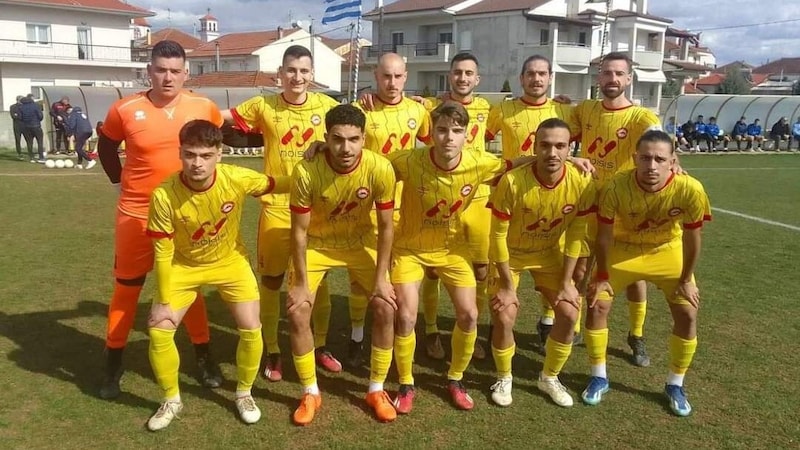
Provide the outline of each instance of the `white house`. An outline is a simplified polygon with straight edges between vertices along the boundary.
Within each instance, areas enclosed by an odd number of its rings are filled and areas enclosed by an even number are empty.
[[[210,72],[260,72],[273,73],[277,71],[281,64],[284,51],[291,45],[298,44],[309,48],[313,55],[315,67],[315,81],[333,90],[340,90],[342,85],[341,71],[342,57],[316,37],[312,40],[310,35],[306,30],[299,28],[284,29],[280,27],[274,30],[225,34],[203,44],[187,55],[191,75],[201,75]],[[217,25],[206,16],[202,25],[218,31]]]
[[[605,0],[399,0],[384,7],[382,12],[376,9],[365,14],[365,18],[373,22],[373,46],[364,51],[362,59],[368,64],[376,62],[381,53],[393,50],[406,58],[409,75],[407,90],[447,91],[447,74],[450,59],[458,52],[469,51],[481,62],[481,84],[478,91],[500,91],[506,79],[515,93],[520,93],[518,78],[522,63],[529,55],[542,54],[552,59],[554,76],[550,94],[565,94],[576,100],[589,98],[594,81],[593,63],[603,54],[613,51],[626,51],[637,64],[633,83],[627,94],[637,103],[657,109],[660,101],[662,83],[666,81],[662,68],[665,32],[671,20],[647,14],[647,0],[612,0],[607,14]],[[609,30],[603,43],[603,29]]]
[[[15,101],[16,96],[32,93],[39,98],[40,92],[39,87],[52,86],[131,86],[137,71],[146,68],[146,62],[133,61],[131,50],[131,18],[155,15],[149,11],[118,0],[0,0],[0,90],[0,109],[7,110]]]

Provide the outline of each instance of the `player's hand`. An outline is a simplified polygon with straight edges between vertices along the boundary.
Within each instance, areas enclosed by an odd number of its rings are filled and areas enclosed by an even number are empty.
[[[700,296],[698,287],[692,282],[682,282],[679,283],[675,293],[676,295],[685,298],[696,310],[699,306]]]
[[[179,324],[175,312],[169,304],[165,304],[158,302],[154,302],[151,308],[150,314],[148,318],[148,326],[153,327],[164,321],[170,321],[176,328]]]
[[[371,295],[370,298],[371,301],[383,301],[387,303],[396,311],[398,308],[397,303],[396,294],[393,287],[391,283],[386,280],[380,280],[375,286],[374,290]]]
[[[566,104],[571,104],[572,102],[571,98],[566,95],[560,94],[553,97],[553,101],[557,103]]]
[[[519,308],[519,301],[515,290],[511,289],[500,288],[495,296],[491,300],[491,307],[494,312],[500,312],[510,306],[515,305]]]
[[[112,187],[116,192],[119,196],[121,193],[121,183],[111,183]]]
[[[552,306],[555,307],[558,303],[563,301],[568,303],[575,307],[576,309],[580,310],[580,296],[578,291],[575,285],[571,283],[568,283],[561,288],[557,294],[556,301]]]
[[[424,105],[425,103],[425,98],[422,96],[416,95],[415,95],[408,97],[412,100],[416,102]]]
[[[605,292],[610,296],[613,297],[614,293],[610,284],[608,281],[597,281],[590,284],[588,290],[587,297],[588,307],[591,308],[595,306],[598,297],[600,293]]]
[[[294,312],[297,308],[301,307],[304,303],[308,303],[310,307],[313,306],[311,302],[311,293],[307,287],[303,286],[293,286],[288,293],[286,302],[287,312],[290,313]]]
[[[304,152],[303,157],[307,162],[313,159],[317,153],[319,153],[325,150],[325,142],[321,141],[315,141],[310,144],[308,149]]]
[[[568,160],[585,174],[590,174],[594,176],[596,173],[596,169],[593,165],[590,160],[586,158],[576,157],[572,157]]]
[[[364,92],[358,97],[358,101],[361,107],[366,111],[373,111],[375,106],[374,103],[374,94],[368,92]]]

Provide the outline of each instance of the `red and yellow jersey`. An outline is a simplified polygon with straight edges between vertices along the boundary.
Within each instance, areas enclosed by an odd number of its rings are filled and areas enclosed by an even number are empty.
[[[678,176],[671,174],[666,186],[657,192],[648,192],[641,188],[636,178],[635,170],[628,170],[615,175],[600,191],[598,202],[598,219],[601,223],[614,224],[614,237],[616,242],[655,247],[676,240],[680,240],[682,236],[682,227],[688,229],[701,227],[703,222],[711,219],[710,204],[701,182],[688,175]]]
[[[313,160],[300,162],[296,167],[292,176],[291,200],[290,207],[294,214],[311,214],[308,230],[308,249],[329,250],[356,249],[375,246],[375,233],[370,217],[373,206],[378,209],[392,209],[394,204],[395,174],[391,164],[387,159],[364,148],[358,165],[348,173],[337,173],[329,163],[327,153],[317,155]]]
[[[463,149],[467,150],[486,151],[486,143],[485,138],[491,107],[489,103],[486,99],[479,97],[474,97],[468,102],[459,102],[466,110],[469,116],[469,123],[466,130],[467,137]],[[444,102],[449,101],[458,102],[455,100],[451,100],[448,93],[441,97],[435,97],[425,98],[424,105],[429,112],[433,110]]]
[[[147,218],[150,199],[154,189],[170,175],[181,169],[179,133],[185,123],[198,119],[207,120],[218,126],[222,125],[223,119],[215,103],[207,98],[184,90],[170,106],[158,108],[152,103],[144,91],[118,100],[112,104],[103,123],[102,132],[105,136],[114,141],[124,141],[126,158],[121,177],[121,193],[118,203],[118,208],[122,213],[139,218]]]
[[[563,167],[561,177],[554,185],[548,185],[537,177],[534,166],[520,167],[505,174],[498,184],[490,199],[490,206],[495,220],[506,221],[507,244],[507,252],[512,258],[521,259],[536,253],[549,252],[560,247],[560,238],[569,230],[576,233],[567,240],[566,255],[577,258],[580,248],[580,244],[585,238],[585,220],[581,230],[579,217],[583,217],[593,212],[596,195],[591,177],[585,176],[574,166],[568,164]],[[498,254],[496,246],[492,245],[492,261],[505,262]]]
[[[572,116],[572,105],[558,103],[550,99],[540,104],[534,104],[527,102],[520,97],[510,101],[504,101],[492,107],[488,121],[486,138],[492,140],[498,133],[502,134],[502,150],[503,157],[510,160],[522,156],[530,156],[534,154],[535,133],[542,121],[552,118],[559,118],[565,121],[569,122]]]
[[[589,159],[596,169],[598,180],[601,186],[610,180],[615,173],[634,168],[634,156],[637,141],[648,130],[661,128],[660,120],[657,115],[647,108],[636,106],[630,106],[616,110],[608,109],[603,105],[601,100],[585,100],[575,107],[572,122],[579,130],[581,145],[580,150],[581,156]]]
[[[374,106],[372,111],[364,111],[366,118],[366,127],[365,132],[366,136],[364,148],[370,149],[384,156],[396,151],[415,148],[417,140],[425,141],[429,139],[431,130],[430,117],[424,106],[408,98],[403,97],[401,101],[395,104],[384,103],[374,94]],[[362,108],[357,103],[353,105]]]
[[[409,251],[432,252],[447,250],[451,245],[465,243],[460,222],[460,215],[469,205],[479,185],[490,181],[508,169],[510,163],[485,152],[463,151],[458,166],[451,170],[440,169],[433,161],[433,147],[403,151],[389,155],[397,175],[397,180],[403,182],[401,197],[402,201],[399,224],[395,232],[394,247]]]
[[[298,104],[288,103],[282,95],[256,96],[240,104],[231,112],[238,126],[245,131],[256,129],[262,131],[264,142],[264,173],[273,177],[290,176],[295,165],[303,159],[303,154],[313,141],[324,141],[325,129],[325,114],[340,103],[323,94],[308,92],[305,102]],[[265,195],[262,200],[269,205],[288,206],[289,196],[285,194]]]
[[[173,260],[179,264],[193,266],[214,264],[233,256],[247,256],[247,251],[240,238],[240,228],[242,212],[246,195],[258,197],[272,190],[274,183],[267,176],[246,168],[221,163],[216,166],[213,183],[209,188],[203,191],[195,191],[187,185],[182,176],[182,171],[175,174],[154,190],[150,206],[146,233],[153,238],[168,238],[173,240],[175,249]]]

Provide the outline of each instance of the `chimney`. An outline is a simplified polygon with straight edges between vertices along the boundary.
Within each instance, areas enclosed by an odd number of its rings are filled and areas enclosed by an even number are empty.
[[[282,39],[283,37],[283,31],[284,31],[282,27],[280,26],[278,26],[277,29],[278,39]]]
[[[152,45],[152,41],[150,29],[147,29],[146,32],[147,34],[146,39],[147,45],[148,47]]]

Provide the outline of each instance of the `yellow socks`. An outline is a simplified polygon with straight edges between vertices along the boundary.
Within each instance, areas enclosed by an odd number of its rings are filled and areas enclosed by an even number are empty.
[[[314,351],[313,350],[303,355],[293,355],[293,359],[296,371],[298,375],[300,383],[304,390],[312,387],[316,388],[317,383]]]
[[[263,329],[263,335],[264,345],[268,354],[280,353],[280,349],[278,343],[278,328],[280,316],[280,290],[276,290],[270,289],[264,286],[260,286],[260,317]]]
[[[548,377],[557,377],[570,356],[572,349],[572,344],[566,344],[555,341],[552,337],[548,337],[545,347],[546,349],[546,354],[543,369],[544,375]]]
[[[477,329],[473,330],[469,332],[465,332],[456,324],[453,331],[451,342],[452,352],[450,368],[447,375],[449,380],[461,380],[463,377],[463,373],[467,368],[471,360],[477,336]]]
[[[640,302],[635,302],[629,301],[628,304],[630,328],[630,334],[635,337],[643,337],[643,330],[647,309],[646,299]]]
[[[149,357],[154,374],[157,381],[162,390],[165,399],[171,399],[179,396],[178,374],[179,370],[180,360],[177,348],[174,341],[175,330],[170,330],[155,328],[150,328],[149,333],[150,337],[149,352]]]
[[[516,345],[513,345],[505,349],[498,349],[492,345],[492,353],[496,368],[498,378],[507,378],[512,376],[512,361],[515,354]]]
[[[312,313],[312,323],[314,338],[314,344],[315,348],[324,347],[326,344],[330,321],[332,306],[327,279],[323,279],[316,292],[314,307]]]
[[[391,365],[393,349],[391,348],[387,349],[383,349],[373,346],[371,347],[370,368],[370,384],[374,383],[379,384],[382,386],[386,379]]]
[[[431,279],[426,276],[423,279],[421,287],[421,298],[423,305],[423,312],[425,323],[425,335],[439,332],[437,325],[438,311],[438,304],[440,293],[440,283],[439,279]]]
[[[697,339],[696,337],[690,340],[683,339],[673,334],[669,339],[670,369],[671,372],[677,375],[684,375],[687,371],[691,363],[697,347]]]
[[[413,360],[416,343],[416,337],[413,331],[409,336],[395,336],[394,345],[395,358],[400,384],[408,384],[413,385],[414,381],[412,372]]]
[[[238,382],[237,385],[237,391],[250,391],[257,375],[263,350],[263,345],[261,327],[252,330],[239,329],[239,340],[236,353],[237,373]]]
[[[601,365],[605,365],[608,341],[608,328],[597,330],[593,330],[587,329],[584,334],[587,353],[592,366]]]

